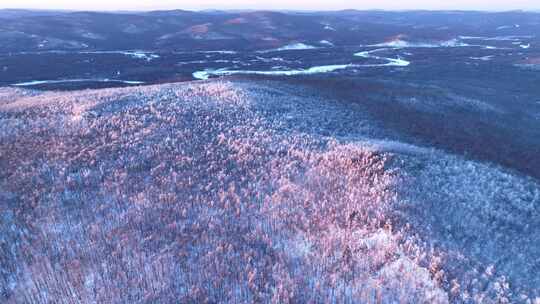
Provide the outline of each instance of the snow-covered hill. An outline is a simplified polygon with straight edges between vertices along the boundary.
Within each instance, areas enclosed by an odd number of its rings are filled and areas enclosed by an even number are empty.
[[[388,140],[390,133],[366,114],[352,110],[349,105],[325,98],[305,87],[265,81],[215,81],[61,93],[0,89],[0,300],[5,303],[218,303],[311,303],[532,303],[540,298],[540,278],[537,274],[540,237],[540,186],[536,180],[489,163],[481,163],[425,146],[414,145],[403,140]],[[337,134],[347,129],[347,138]]]

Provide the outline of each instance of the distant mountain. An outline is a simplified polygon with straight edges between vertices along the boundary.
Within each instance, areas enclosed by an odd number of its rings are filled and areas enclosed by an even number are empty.
[[[427,40],[447,40],[459,35],[520,35],[537,33],[540,22],[540,14],[520,11],[501,13],[450,11],[433,12],[423,11],[398,12],[349,10],[326,12],[221,11],[202,11],[198,12],[181,10],[141,12],[90,12],[15,10],[0,10],[0,52],[42,51],[61,50],[105,50],[134,49],[153,50],[157,49],[174,50],[217,50],[222,49],[255,50],[281,47],[293,43],[316,44],[321,41],[327,41],[337,46],[372,44],[380,43],[381,37],[392,37],[398,35],[406,35],[412,39]]]

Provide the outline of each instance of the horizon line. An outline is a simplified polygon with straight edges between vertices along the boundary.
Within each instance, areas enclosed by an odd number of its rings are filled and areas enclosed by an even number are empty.
[[[514,9],[498,10],[476,9],[427,9],[421,8],[399,9],[390,9],[372,8],[360,9],[352,8],[330,9],[304,9],[282,8],[269,9],[265,8],[207,8],[195,9],[173,8],[169,8],[139,9],[135,8],[131,9],[80,9],[58,8],[36,8],[14,7],[0,7],[0,10],[38,11],[47,11],[52,12],[56,11],[61,12],[135,12],[177,11],[194,12],[222,11],[225,12],[251,11],[286,12],[336,12],[347,11],[370,12],[378,11],[381,12],[413,12],[417,11],[434,12],[474,12],[497,13],[523,12],[528,13],[536,13],[540,12],[540,8],[532,9],[526,9],[518,8]]]

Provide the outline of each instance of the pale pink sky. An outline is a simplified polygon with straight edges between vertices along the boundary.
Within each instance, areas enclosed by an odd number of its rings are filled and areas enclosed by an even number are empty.
[[[106,0],[27,0],[0,0],[0,8],[26,8],[49,9],[96,10],[141,10],[166,9],[271,9],[331,10],[351,8],[358,9],[387,9],[391,10],[412,9],[470,9],[495,11],[519,9],[540,10],[540,0],[422,0],[379,0],[375,1],[367,0],[325,0],[307,0],[303,1],[281,0],[264,1],[232,0]]]

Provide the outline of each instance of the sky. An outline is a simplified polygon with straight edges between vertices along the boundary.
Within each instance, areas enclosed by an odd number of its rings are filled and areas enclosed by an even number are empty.
[[[431,9],[436,10],[451,9],[496,11],[521,9],[526,10],[540,10],[540,0],[403,0],[399,1],[393,0],[305,0],[301,1],[285,0],[260,1],[238,0],[113,0],[45,0],[0,0],[0,8],[23,8],[46,9],[91,10],[143,10],[166,9],[187,9],[191,10],[210,9],[282,9],[315,10],[362,9],[382,9],[393,10],[416,9]]]

